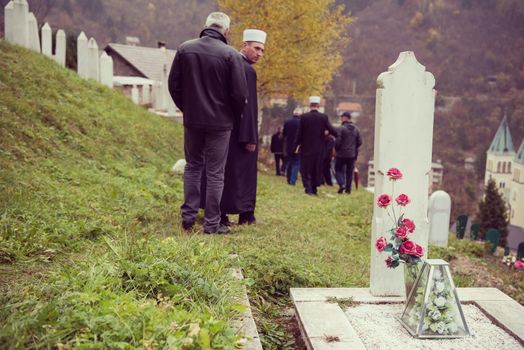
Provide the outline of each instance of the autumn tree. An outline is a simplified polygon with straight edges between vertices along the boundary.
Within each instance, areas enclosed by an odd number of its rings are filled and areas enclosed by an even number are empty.
[[[309,95],[316,94],[322,94],[332,79],[337,69],[343,63],[341,54],[348,43],[347,30],[352,18],[343,12],[343,6],[337,6],[334,0],[318,0],[314,1],[294,0],[217,0],[220,9],[230,16],[232,20],[232,41],[236,48],[241,46],[243,29],[254,28],[266,31],[268,36],[264,58],[257,65],[259,95],[263,97],[279,94],[289,95],[298,101]]]

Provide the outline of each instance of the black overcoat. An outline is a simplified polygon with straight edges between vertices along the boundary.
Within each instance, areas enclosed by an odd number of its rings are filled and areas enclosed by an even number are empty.
[[[301,116],[296,138],[295,146],[300,148],[301,160],[301,166],[300,164],[302,179],[305,187],[307,191],[313,190],[314,193],[317,187],[322,183],[322,161],[324,149],[324,142],[325,138],[324,131],[328,130],[331,135],[337,137],[338,133],[328,120],[328,116],[315,110],[306,113]]]
[[[242,55],[248,88],[249,97],[241,118],[235,121],[230,139],[229,150],[225,172],[224,188],[221,203],[221,210],[222,214],[236,214],[246,212],[254,211],[256,202],[257,178],[258,140],[258,124],[257,77],[256,72],[249,61]],[[257,144],[255,152],[250,152],[245,149],[246,144]]]

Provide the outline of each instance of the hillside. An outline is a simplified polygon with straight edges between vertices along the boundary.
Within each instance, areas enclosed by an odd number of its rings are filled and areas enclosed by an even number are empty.
[[[246,340],[233,327],[233,321],[245,307],[238,304],[238,294],[246,285],[264,349],[302,349],[297,323],[290,311],[289,287],[366,287],[369,279],[370,237],[373,195],[360,189],[350,195],[336,195],[336,189],[321,187],[318,197],[305,196],[300,186],[292,187],[262,167],[258,180],[256,225],[233,227],[233,235],[202,235],[200,215],[195,232],[181,232],[178,209],[182,200],[182,178],[169,173],[170,167],[182,154],[182,126],[142,110],[123,96],[94,82],[82,80],[45,57],[0,41],[0,272],[0,349],[162,349],[240,349]],[[524,282],[517,271],[508,270],[497,257],[484,256],[482,242],[459,241],[450,237],[450,249],[429,247],[429,257],[449,260],[459,287],[487,286],[499,288],[524,304]],[[239,282],[231,277],[230,268],[242,268],[246,280]]]

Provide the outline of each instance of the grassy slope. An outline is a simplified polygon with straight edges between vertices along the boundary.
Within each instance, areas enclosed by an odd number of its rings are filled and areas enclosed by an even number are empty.
[[[228,275],[227,268],[240,263],[250,286],[250,295],[265,349],[283,349],[296,347],[290,327],[288,287],[363,287],[368,284],[370,222],[372,211],[372,196],[364,191],[355,191],[351,196],[335,194],[335,190],[322,188],[317,198],[305,196],[299,187],[286,186],[282,178],[260,174],[258,192],[257,225],[233,228],[236,234],[225,236],[186,235],[180,232],[178,213],[182,195],[182,179],[169,175],[169,167],[181,154],[181,127],[143,111],[118,94],[96,84],[79,79],[74,73],[58,68],[49,60],[10,46],[0,41],[0,167],[0,286],[9,292],[1,298],[0,317],[7,321],[0,329],[0,348],[48,347],[60,342],[86,348],[143,348],[151,344],[157,348],[185,343],[187,349],[232,348],[237,339],[227,324],[236,311],[235,296],[240,287]],[[452,249],[436,249],[437,256],[451,258],[455,255],[474,256],[479,249],[451,240]],[[470,271],[458,277],[458,285],[475,286]],[[229,253],[238,253],[239,261],[231,261]],[[517,286],[516,295],[523,295],[523,286]]]

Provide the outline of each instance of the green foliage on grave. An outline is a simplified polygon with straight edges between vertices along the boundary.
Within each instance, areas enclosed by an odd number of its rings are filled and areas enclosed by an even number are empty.
[[[480,225],[480,233],[483,238],[487,231],[492,228],[500,231],[500,237],[499,246],[503,247],[506,245],[508,232],[509,218],[507,205],[498,190],[494,180],[490,179],[487,184],[485,189],[484,198],[479,202],[477,218],[478,218]]]

